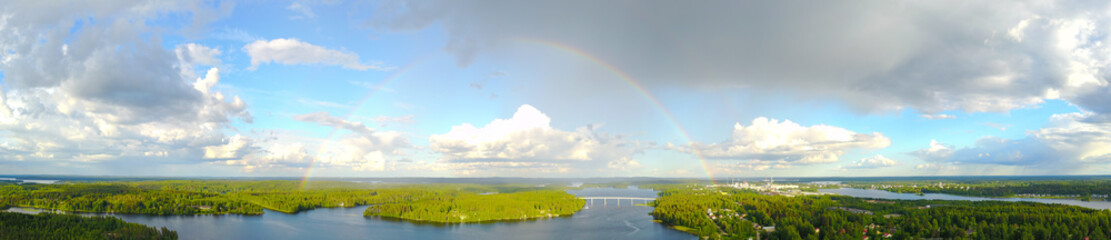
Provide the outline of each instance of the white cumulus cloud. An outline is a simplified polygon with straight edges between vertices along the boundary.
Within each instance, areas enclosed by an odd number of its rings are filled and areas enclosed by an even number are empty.
[[[928,147],[914,151],[912,155],[916,156],[923,160],[932,162],[943,161],[950,157],[954,151],[951,146],[941,143],[935,140],[931,140]]]
[[[294,116],[295,120],[314,123],[321,125],[342,129],[352,132],[352,134],[345,135],[337,141],[324,141],[319,151],[314,154],[322,164],[335,167],[344,167],[359,171],[377,171],[386,170],[387,161],[404,154],[402,150],[411,146],[408,140],[402,133],[393,131],[380,131],[366,126],[360,122],[349,121],[323,112],[318,112]]]
[[[879,168],[890,167],[900,165],[897,161],[887,158],[882,155],[876,155],[872,157],[863,158],[848,165],[841,166],[841,168],[846,169],[874,169]]]
[[[49,161],[63,161],[69,158],[81,162],[132,159],[179,161],[241,157],[250,149],[249,140],[240,136],[225,138],[222,132],[237,117],[245,122],[252,120],[245,103],[235,95],[229,99],[220,92],[209,89],[219,81],[218,71],[212,68],[204,78],[199,78],[192,84],[199,87],[186,90],[199,96],[187,117],[161,118],[142,115],[158,113],[146,111],[142,108],[129,108],[118,105],[83,99],[54,88],[42,89],[19,89],[6,91],[1,102],[0,114],[9,116],[0,121],[0,132],[16,133],[7,136],[5,146],[0,146],[0,158]]]
[[[217,162],[216,163],[225,165],[241,167],[243,172],[259,172],[290,169],[303,169],[309,167],[313,158],[304,144],[298,143],[290,144],[273,144],[265,146],[256,147],[257,149],[240,158],[230,159]],[[228,145],[233,145],[230,141]]]
[[[1047,127],[1040,129],[1028,131],[1025,137],[1014,139],[986,136],[979,139],[971,146],[955,148],[933,141],[928,148],[921,149],[912,153],[927,162],[919,168],[924,169],[934,169],[960,166],[961,169],[984,168],[987,174],[1017,174],[1013,172],[992,172],[993,167],[1011,167],[997,169],[1021,169],[1023,174],[1095,173],[1085,172],[1092,166],[1105,166],[1111,163],[1111,125],[1104,123],[1094,123],[1085,121],[1097,113],[1080,113],[1058,114],[1051,118]]]
[[[617,169],[627,169],[640,167],[640,163],[632,159],[638,144],[625,141],[619,136],[611,136],[596,132],[593,126],[582,127],[572,131],[559,130],[551,127],[549,117],[530,105],[521,105],[510,119],[496,119],[481,127],[465,123],[451,128],[447,133],[433,135],[429,138],[431,150],[443,155],[444,160],[454,165],[458,170],[471,171],[486,169],[505,169],[544,172],[563,172],[573,169],[593,171],[606,168]]]
[[[534,159],[557,160],[591,160],[590,154],[599,143],[584,134],[553,129],[550,125],[550,118],[532,106],[522,105],[510,119],[497,119],[480,128],[467,124],[455,126],[447,133],[431,136],[430,140],[432,149],[443,154],[450,159]]]
[[[252,139],[240,135],[236,135],[228,138],[227,143],[223,145],[208,146],[204,148],[204,158],[209,159],[238,159],[246,155],[251,149]]]
[[[858,133],[837,127],[825,125],[802,126],[789,120],[780,121],[761,117],[753,120],[751,124],[747,126],[736,123],[734,127],[731,140],[726,142],[707,144],[694,143],[684,150],[689,152],[696,151],[706,158],[766,161],[773,161],[782,164],[808,164],[837,162],[840,156],[847,151],[858,149],[874,149],[885,148],[891,144],[890,140],[880,133]]]

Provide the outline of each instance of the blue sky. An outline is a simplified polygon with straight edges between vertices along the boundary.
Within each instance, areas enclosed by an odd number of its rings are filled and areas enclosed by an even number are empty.
[[[1025,175],[1106,173],[1111,159],[1111,92],[1107,76],[1111,50],[1106,45],[1109,5],[1072,2],[966,4],[956,8],[944,1],[922,3],[878,2],[773,3],[633,1],[474,2],[404,1],[367,2],[329,1],[120,1],[92,3],[16,2],[0,9],[0,174],[59,174],[199,176],[488,177],[492,176],[579,177],[647,176],[675,177]]]

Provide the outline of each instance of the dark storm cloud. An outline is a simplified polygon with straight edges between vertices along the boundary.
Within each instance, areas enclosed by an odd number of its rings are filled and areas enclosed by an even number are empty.
[[[818,1],[696,1],[394,1],[378,9],[368,25],[399,31],[416,30],[439,24],[449,36],[445,49],[457,56],[460,66],[467,66],[480,54],[490,54],[519,38],[558,42],[582,49],[630,73],[633,77],[659,86],[732,87],[772,88],[806,92],[818,97],[843,100],[859,111],[893,110],[908,107],[932,114],[945,110],[1002,111],[1039,104],[1051,91],[1060,91],[1060,97],[1071,99],[1080,94],[1066,84],[1072,74],[1080,71],[1073,62],[1091,68],[1106,68],[1077,52],[1102,52],[1104,47],[1095,44],[1108,38],[1097,29],[1107,29],[1106,2],[1090,1],[1031,2],[903,1]]]

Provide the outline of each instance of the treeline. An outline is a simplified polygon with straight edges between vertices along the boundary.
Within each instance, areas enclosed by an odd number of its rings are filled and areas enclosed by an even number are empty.
[[[955,181],[945,182],[935,181],[931,182],[919,181],[858,182],[849,185],[853,187],[872,188],[903,193],[940,193],[969,196],[992,197],[1013,197],[1020,194],[1044,195],[1048,197],[1062,197],[1088,199],[1093,195],[1106,195],[1111,194],[1111,179],[1089,179],[1085,180],[1049,180],[1027,181],[1014,180],[998,181]]]
[[[1018,194],[1034,194],[1063,196],[1076,195],[1081,198],[1093,195],[1104,195],[1111,194],[1111,181],[1041,181],[1039,182],[1017,182],[1009,184],[971,184],[966,188],[958,188],[954,187],[948,188],[932,186],[920,188],[920,191],[924,193],[943,193],[959,195],[995,197],[1011,197]]]
[[[344,181],[309,181],[309,182],[286,180],[168,180],[150,181],[120,182],[124,184],[142,189],[155,190],[167,190],[191,192],[214,193],[218,194],[241,193],[284,192],[299,191],[344,189],[369,189],[382,186],[377,186],[369,184]]]
[[[329,190],[259,192],[251,193],[238,193],[228,194],[229,198],[237,199],[256,204],[267,209],[289,213],[293,213],[305,210],[309,210],[318,208],[351,207],[366,205],[412,201],[425,198],[432,195],[431,191],[420,189],[393,189],[361,190],[333,189]]]
[[[956,239],[1105,239],[1111,234],[1111,211],[1089,209],[1080,207],[1022,202],[972,201],[876,201],[842,196],[800,197],[771,196],[736,190],[699,190],[683,189],[662,192],[654,205],[652,216],[664,223],[698,235],[718,239],[747,239],[758,234],[761,239],[856,239],[871,238],[912,239],[933,238]]]
[[[95,183],[86,184],[41,184],[19,185],[14,184],[0,185],[0,205],[6,205],[68,211],[93,212],[106,212],[163,215],[223,214],[227,213],[240,214],[262,214],[262,208],[256,204],[223,196],[217,194],[174,191],[159,191],[145,190],[121,184]]]
[[[514,220],[551,217],[570,215],[581,209],[585,202],[577,197],[562,191],[547,190],[509,193],[477,194],[469,192],[433,192],[431,196],[415,201],[406,201],[394,203],[374,205],[365,210],[364,216],[384,217],[420,221],[452,223],[477,222],[504,220]]]
[[[7,212],[0,212],[0,240],[13,239],[120,239],[178,239],[177,232],[164,228],[158,229],[134,223],[129,223],[114,217],[86,217],[75,215],[70,215],[46,213],[41,213],[36,215]]]
[[[263,181],[259,182],[237,181],[157,181],[132,183],[86,183],[49,185],[45,184],[18,185],[14,184],[0,185],[0,205],[6,205],[68,211],[129,213],[159,215],[231,214],[254,215],[262,214],[264,208],[290,213],[323,207],[349,207],[419,198],[426,191],[418,189],[349,189],[338,187],[321,187],[314,190],[301,191],[297,181]],[[347,187],[346,183],[319,183],[318,185],[330,184]]]
[[[319,208],[349,207],[409,200],[422,198],[428,195],[428,190],[400,185],[385,186],[341,181],[313,181],[306,184],[300,181],[278,180],[254,181],[238,180],[216,181],[194,180],[170,180],[162,181],[129,182],[125,184],[138,188],[156,191],[178,191],[217,194],[225,199],[250,203],[260,207],[259,214],[262,208],[283,212],[292,213]]]

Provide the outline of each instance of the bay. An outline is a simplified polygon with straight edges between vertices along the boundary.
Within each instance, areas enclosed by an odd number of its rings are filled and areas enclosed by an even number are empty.
[[[348,208],[322,208],[290,214],[266,210],[262,216],[222,215],[173,216],[160,216],[125,214],[79,213],[83,215],[106,215],[118,217],[126,221],[156,227],[165,227],[177,231],[181,239],[698,239],[693,235],[675,230],[654,222],[648,213],[652,211],[651,207],[633,205],[627,199],[618,205],[617,200],[610,200],[604,205],[598,200],[592,205],[588,202],[586,207],[572,216],[521,221],[457,224],[432,224],[364,217],[362,213],[368,206]],[[656,191],[644,189],[587,188],[567,192],[582,197],[608,196],[613,197],[656,197]],[[33,212],[37,210],[22,208],[13,208],[8,211],[23,212]]]

